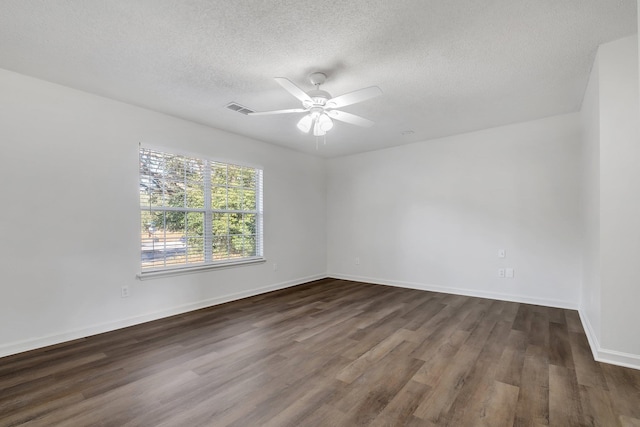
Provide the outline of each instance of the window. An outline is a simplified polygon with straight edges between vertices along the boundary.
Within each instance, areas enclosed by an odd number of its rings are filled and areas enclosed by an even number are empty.
[[[254,168],[140,148],[139,154],[140,166],[139,182],[141,217],[141,261],[142,275],[146,272],[152,272],[224,265],[262,260],[262,170]]]

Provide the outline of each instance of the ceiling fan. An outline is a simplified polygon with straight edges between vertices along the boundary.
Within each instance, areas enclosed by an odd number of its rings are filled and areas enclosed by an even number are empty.
[[[372,126],[374,122],[354,114],[337,110],[339,108],[361,102],[378,96],[382,94],[381,89],[375,86],[368,87],[335,97],[333,97],[327,92],[318,88],[327,81],[324,73],[316,72],[309,76],[310,82],[315,86],[314,90],[305,92],[288,79],[276,76],[275,80],[287,91],[302,102],[302,108],[298,108],[248,113],[248,115],[266,115],[296,113],[308,113],[298,121],[297,126],[301,131],[307,133],[311,131],[314,136],[323,136],[334,127],[332,119],[359,126],[366,127]]]

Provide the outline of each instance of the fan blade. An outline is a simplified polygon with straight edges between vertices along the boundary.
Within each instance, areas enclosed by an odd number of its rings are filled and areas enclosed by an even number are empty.
[[[312,103],[313,102],[310,96],[308,95],[301,89],[292,82],[286,78],[280,77],[276,77],[275,80],[286,90],[299,100],[303,102],[308,102]]]
[[[334,110],[330,110],[326,112],[331,118],[347,123],[363,127],[370,127],[374,125],[374,122],[356,115],[349,113],[341,111]]]
[[[339,96],[328,100],[326,106],[329,108],[338,108],[357,103],[376,97],[382,94],[382,90],[375,86],[370,87],[358,90],[345,94]]]
[[[247,115],[267,115],[280,114],[295,113],[299,113],[309,111],[307,110],[302,108],[299,108],[295,109],[290,109],[276,110],[260,112],[255,112],[247,113]]]

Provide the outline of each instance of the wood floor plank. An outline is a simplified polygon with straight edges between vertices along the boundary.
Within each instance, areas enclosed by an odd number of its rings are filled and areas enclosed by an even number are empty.
[[[484,400],[480,406],[479,412],[475,414],[470,411],[469,416],[465,418],[464,424],[480,427],[503,427],[512,426],[515,418],[516,409],[519,392],[519,387],[503,383],[499,381],[494,381],[492,386],[484,397]]]
[[[482,416],[486,397],[494,390],[496,374],[500,357],[503,352],[511,326],[510,322],[499,321],[495,323],[480,353],[476,362],[465,379],[463,384],[453,403],[452,403],[446,416],[452,425],[465,425],[473,422]]]
[[[419,368],[424,362],[413,358],[409,356],[416,344],[403,342],[372,367],[364,377],[366,387],[353,388],[351,393],[357,397],[349,410],[341,408],[347,415],[345,421],[347,425],[368,425],[374,421],[383,410],[404,387]]]
[[[0,359],[0,427],[27,426],[165,426],[271,426],[456,426],[640,426],[640,371],[595,362],[576,311],[332,279],[323,279],[314,282]]]
[[[623,415],[622,414],[619,418],[620,423],[622,427],[640,427],[640,419],[628,417]]]
[[[516,410],[516,415],[514,426],[524,426],[549,425],[549,367],[547,349],[529,345],[526,351],[520,383],[520,390]]]
[[[413,413],[423,398],[427,396],[431,390],[429,386],[410,380],[405,385],[374,420],[370,424],[371,427],[382,427],[402,425],[409,422],[413,417]]]
[[[569,427],[577,427],[586,425],[584,417],[580,393],[577,382],[577,378],[574,369],[549,364],[549,421],[550,425],[559,425]]]
[[[512,329],[509,334],[505,347],[498,364],[498,369],[496,373],[496,380],[504,383],[519,387],[522,376],[522,371],[524,363],[526,351],[528,344],[527,336],[523,333]]]
[[[586,425],[602,425],[616,427],[621,425],[620,420],[616,418],[613,412],[610,395],[608,391],[597,387],[582,386],[579,386],[582,408]]]
[[[548,348],[549,352],[549,363],[553,365],[559,366],[572,369],[574,368],[574,364],[568,332],[566,324],[562,324],[551,322],[549,324],[549,344]]]
[[[614,413],[627,417],[629,419],[640,419],[640,370],[627,369],[617,366],[599,363],[605,377],[612,401],[611,403],[613,407]]]

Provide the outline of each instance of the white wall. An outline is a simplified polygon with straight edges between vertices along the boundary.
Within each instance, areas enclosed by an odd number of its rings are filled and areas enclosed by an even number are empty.
[[[327,169],[328,272],[330,276],[442,291],[575,308],[579,301],[580,255],[580,172],[579,115],[566,115],[330,160]],[[514,279],[498,279],[499,267],[514,267]],[[499,260],[496,253],[503,247],[508,257]]]
[[[640,297],[640,221],[640,127],[640,95],[638,66],[638,38],[634,36],[601,45],[598,51],[581,111],[584,148],[583,208],[585,213],[584,230],[582,294],[580,313],[596,360],[634,367],[640,370],[640,312],[636,309]]]
[[[2,201],[0,214],[0,356],[40,346],[111,329],[325,276],[325,185],[323,160],[206,127],[182,120],[6,71],[0,69],[0,125]],[[135,278],[139,268],[138,142],[171,147],[216,158],[259,165],[264,168],[265,252],[268,263],[140,282]],[[120,297],[121,285],[130,285],[132,296],[125,299]],[[274,262],[278,264],[278,271],[271,269]]]
[[[600,256],[600,114],[599,91],[599,61],[596,56],[583,101],[580,115],[581,119],[583,152],[582,197],[583,226],[582,265],[581,308],[583,320],[588,323],[585,328],[591,331],[596,337],[601,337],[601,297]]]
[[[598,53],[599,65],[600,99],[600,234],[602,297],[602,325],[601,346],[605,349],[636,355],[640,367],[640,311],[637,306],[640,298],[640,119],[638,68],[638,38],[633,36],[600,46]]]

